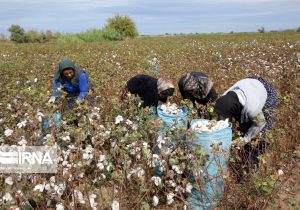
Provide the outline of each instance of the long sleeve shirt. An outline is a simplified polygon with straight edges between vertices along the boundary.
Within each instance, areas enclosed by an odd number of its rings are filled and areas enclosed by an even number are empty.
[[[63,85],[59,80],[56,80],[55,79],[53,96],[57,96],[61,95],[58,90],[60,88],[62,88],[63,91],[65,91],[70,94],[74,94],[78,93],[78,99],[80,100],[84,99],[87,95],[89,90],[89,82],[86,73],[82,72],[79,77],[79,79],[78,86],[74,86],[71,82],[70,80],[65,80]]]
[[[246,133],[244,139],[245,141],[249,141],[254,138],[255,138],[258,133],[263,129],[266,124],[265,118],[262,110],[266,102],[267,98],[267,92],[264,86],[259,80],[247,78],[239,81],[236,83],[223,94],[226,95],[230,91],[234,91],[237,95],[240,103],[242,104],[243,108],[240,119],[240,123],[251,121],[252,122],[251,126]]]

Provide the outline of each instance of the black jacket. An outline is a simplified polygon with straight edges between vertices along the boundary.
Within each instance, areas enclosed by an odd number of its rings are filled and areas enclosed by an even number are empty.
[[[158,105],[159,95],[158,97],[157,81],[158,79],[152,77],[147,75],[138,75],[133,77],[127,82],[126,87],[127,87],[129,92],[133,94],[138,95],[143,101],[143,107],[150,106],[148,107],[153,106],[157,107]]]

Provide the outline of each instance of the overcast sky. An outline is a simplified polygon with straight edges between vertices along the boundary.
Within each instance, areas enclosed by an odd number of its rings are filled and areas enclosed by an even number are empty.
[[[9,34],[7,30],[12,24],[18,24],[26,30],[34,29],[39,30],[50,30],[56,32],[79,32],[84,31],[90,28],[101,28],[106,24],[106,19],[117,14],[123,15],[127,15],[133,19],[140,34],[147,34],[151,35],[169,33],[190,33],[231,32],[254,31],[263,26],[267,30],[294,29],[300,26],[300,0],[0,0],[0,33]]]

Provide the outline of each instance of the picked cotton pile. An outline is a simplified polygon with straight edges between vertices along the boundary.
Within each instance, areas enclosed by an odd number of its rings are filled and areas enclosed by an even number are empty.
[[[224,120],[217,121],[213,120],[200,120],[193,124],[191,127],[192,130],[198,132],[211,132],[220,130],[228,127],[229,125],[228,119]]]
[[[182,109],[177,106],[177,104],[173,103],[172,105],[169,101],[167,104],[162,104],[160,108],[161,108],[164,113],[174,115],[183,114],[183,113]]]

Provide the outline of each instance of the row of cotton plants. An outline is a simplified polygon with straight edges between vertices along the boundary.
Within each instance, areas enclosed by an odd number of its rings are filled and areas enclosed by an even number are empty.
[[[42,123],[48,116],[42,110],[26,112],[30,108],[30,104],[25,104],[19,115],[20,121],[15,127],[7,127],[2,138],[2,145],[22,145],[33,146],[38,144],[40,145],[58,146],[58,172],[54,174],[2,174],[1,179],[4,193],[0,201],[2,206],[13,209],[30,208],[54,208],[58,209],[81,208],[103,209],[109,206],[114,209],[133,208],[140,206],[162,207],[166,205],[183,207],[187,205],[186,199],[190,196],[192,188],[200,186],[192,178],[195,170],[205,161],[205,154],[199,149],[191,148],[183,141],[180,129],[172,128],[173,132],[172,136],[159,135],[159,131],[155,123],[155,117],[150,109],[139,109],[140,100],[134,97],[128,97],[124,103],[116,104],[111,117],[106,121],[102,118],[100,109],[96,107],[89,109],[83,105],[70,113],[62,113],[62,121],[55,127],[55,119],[50,120],[50,128],[43,128]]]

